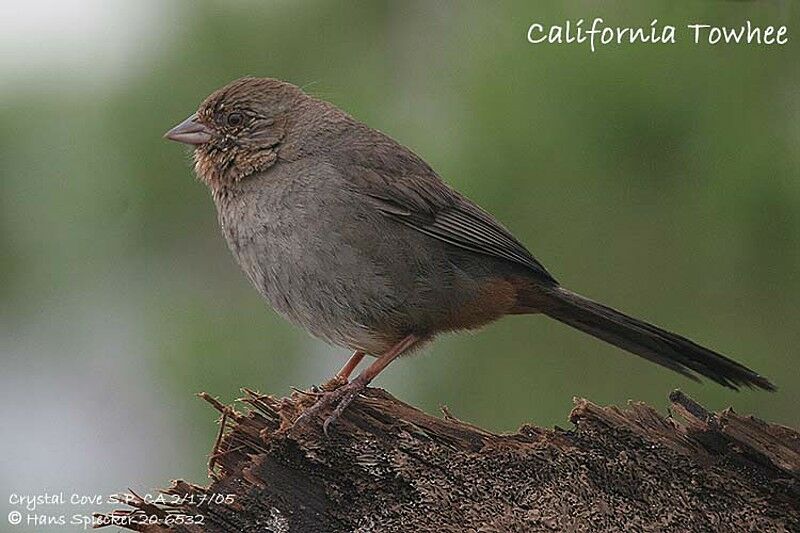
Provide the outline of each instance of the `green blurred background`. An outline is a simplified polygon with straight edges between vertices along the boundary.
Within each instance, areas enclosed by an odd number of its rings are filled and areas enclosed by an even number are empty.
[[[566,426],[573,395],[604,404],[643,400],[663,410],[670,390],[679,387],[710,408],[727,407],[797,427],[800,423],[797,347],[800,342],[800,16],[791,2],[387,2],[257,1],[109,2],[87,0],[3,5],[0,44],[0,252],[0,412],[5,430],[0,446],[0,482],[11,491],[147,491],[176,477],[205,482],[205,457],[216,433],[215,413],[192,394],[205,390],[229,402],[244,385],[277,395],[324,380],[344,362],[348,354],[312,339],[271,312],[235,266],[219,233],[209,194],[192,176],[187,150],[160,138],[164,131],[190,114],[208,93],[240,75],[273,76],[299,84],[414,149],[452,184],[500,218],[567,287],[709,344],[775,380],[779,393],[733,392],[709,383],[700,385],[541,317],[512,317],[470,335],[446,336],[418,356],[395,363],[375,384],[431,413],[444,403],[459,417],[497,431],[511,431],[523,423]],[[587,46],[529,45],[525,34],[532,21],[553,24],[599,15],[612,25],[648,26],[652,18],[678,27],[679,44],[606,46],[591,54]],[[790,43],[784,47],[691,45],[686,23],[741,25],[747,18],[758,24],[788,25]]]

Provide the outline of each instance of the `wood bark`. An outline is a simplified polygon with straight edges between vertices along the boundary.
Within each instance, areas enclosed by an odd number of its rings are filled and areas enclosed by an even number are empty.
[[[179,481],[164,491],[169,502],[151,503],[130,495],[129,506],[104,517],[130,529],[147,532],[468,532],[603,531],[714,532],[719,531],[800,532],[800,434],[795,430],[738,414],[730,409],[713,414],[677,390],[672,394],[667,417],[645,404],[633,403],[624,408],[602,407],[578,398],[570,417],[572,429],[545,429],[526,424],[513,434],[496,434],[453,418],[445,408],[443,417],[430,416],[377,389],[370,389],[352,404],[326,437],[322,433],[320,419],[296,428],[292,422],[315,398],[302,391],[281,399],[245,390],[244,410],[237,410],[202,394],[222,415],[220,432],[209,461],[210,486],[202,487]],[[201,524],[181,524],[180,516],[203,520]],[[151,524],[131,524],[135,517],[150,517]]]

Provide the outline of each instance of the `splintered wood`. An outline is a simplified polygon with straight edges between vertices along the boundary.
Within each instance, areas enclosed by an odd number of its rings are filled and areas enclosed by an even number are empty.
[[[202,487],[178,481],[163,493],[175,499],[170,505],[155,505],[132,498],[125,501],[132,508],[113,512],[118,525],[142,532],[414,532],[657,531],[694,532],[725,531],[800,532],[800,433],[728,410],[714,414],[676,390],[670,397],[672,415],[664,417],[646,404],[634,403],[625,408],[603,407],[576,398],[571,430],[537,428],[528,424],[513,434],[499,435],[462,422],[446,411],[443,419],[428,415],[377,389],[370,389],[349,408],[325,438],[320,419],[296,428],[292,423],[315,399],[315,393],[299,391],[282,400],[245,389],[243,413],[202,394],[221,414],[221,429],[209,460],[210,486]],[[153,521],[124,522],[124,516],[156,517]]]

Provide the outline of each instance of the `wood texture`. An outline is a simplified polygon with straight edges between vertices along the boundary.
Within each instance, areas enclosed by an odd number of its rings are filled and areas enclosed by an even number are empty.
[[[445,415],[441,418],[428,415],[377,389],[356,400],[326,438],[321,432],[321,421],[295,428],[291,422],[315,399],[304,392],[280,399],[246,390],[243,412],[201,395],[222,413],[221,430],[209,462],[210,487],[201,487],[178,481],[164,492],[184,503],[160,506],[133,500],[131,507],[111,514],[119,521],[133,517],[158,516],[162,524],[129,524],[131,529],[149,532],[438,532],[632,531],[687,532],[733,531],[784,532],[800,531],[800,433],[728,410],[713,414],[677,390],[670,397],[670,416],[663,416],[647,405],[635,402],[624,408],[599,406],[577,398],[570,418],[573,429],[544,429],[525,424],[514,434],[498,435]],[[202,518],[203,525],[163,524],[184,515]],[[232,495],[233,503],[210,503],[202,499],[215,495]]]

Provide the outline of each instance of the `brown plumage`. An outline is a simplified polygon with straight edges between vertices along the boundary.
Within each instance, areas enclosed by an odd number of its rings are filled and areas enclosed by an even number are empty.
[[[309,96],[293,85],[274,79],[243,78],[210,95],[195,114],[166,134],[168,138],[195,146],[196,175],[212,190],[222,229],[233,254],[252,283],[280,314],[327,341],[356,351],[339,375],[344,381],[366,353],[378,359],[355,380],[326,395],[311,412],[338,401],[336,411],[327,419],[325,428],[391,360],[446,331],[476,328],[508,314],[543,314],[696,380],[695,372],[733,389],[741,385],[775,390],[771,382],[737,362],[675,334],[629,316],[564,289],[534,256],[498,221],[448,185],[417,155],[387,136],[359,122],[331,104]]]

